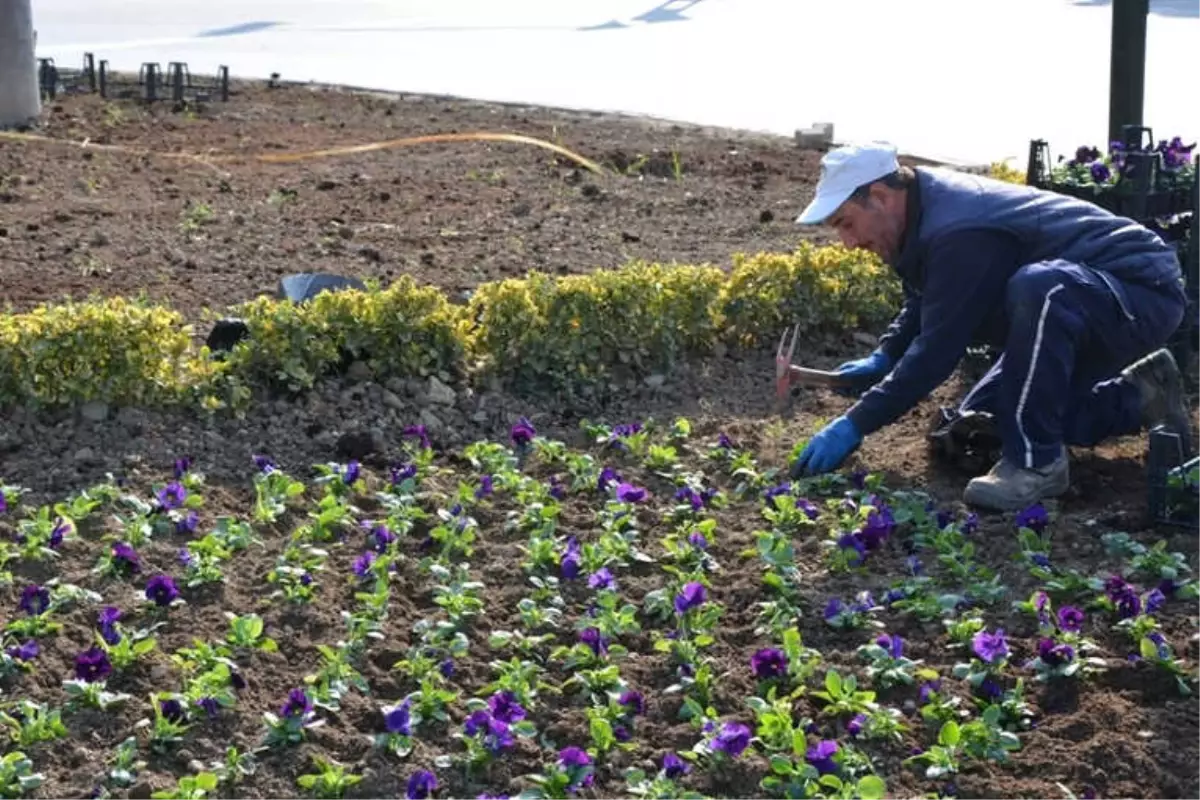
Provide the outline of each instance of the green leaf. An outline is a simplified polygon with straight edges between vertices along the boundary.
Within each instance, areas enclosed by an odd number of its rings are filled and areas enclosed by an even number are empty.
[[[790,775],[793,771],[793,767],[791,759],[783,755],[775,754],[770,757],[770,764],[772,772],[779,775]]]
[[[859,779],[857,786],[857,794],[863,800],[882,800],[886,794],[886,784],[882,779],[875,775],[866,775]]]
[[[1158,651],[1157,647],[1153,641],[1147,637],[1142,637],[1139,643],[1139,647],[1140,655],[1146,659],[1157,659],[1158,655]]]
[[[960,730],[957,722],[950,720],[945,723],[942,727],[939,734],[939,744],[951,748],[957,746],[960,740]]]
[[[842,682],[838,673],[834,670],[831,670],[826,673],[825,684],[827,690],[831,696],[836,697],[841,694],[842,686]]]

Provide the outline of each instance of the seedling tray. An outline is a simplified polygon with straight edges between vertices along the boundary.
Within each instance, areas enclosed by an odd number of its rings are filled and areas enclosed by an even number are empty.
[[[1183,443],[1178,435],[1159,426],[1150,431],[1148,462],[1149,509],[1154,523],[1188,528],[1194,530],[1200,525],[1200,487],[1197,482],[1200,475],[1200,456],[1185,461]]]

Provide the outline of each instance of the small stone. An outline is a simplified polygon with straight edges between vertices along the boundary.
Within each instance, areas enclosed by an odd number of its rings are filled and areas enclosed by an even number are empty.
[[[150,676],[153,681],[161,681],[165,679],[169,676],[170,672],[169,668],[163,664],[155,664],[150,671]]]
[[[339,456],[344,459],[351,460],[361,460],[372,454],[380,451],[383,447],[382,436],[376,436],[374,431],[368,430],[357,430],[345,433],[339,437],[336,443],[336,449]]]
[[[330,191],[338,186],[337,182],[327,179],[322,179],[316,185],[316,189],[319,191]]]
[[[313,441],[319,446],[325,448],[336,447],[339,437],[335,432],[326,430],[314,437]]]
[[[474,413],[470,418],[472,422],[479,424],[483,424],[487,422],[489,417],[488,412],[481,410]]]
[[[430,409],[426,408],[421,410],[419,417],[419,422],[426,427],[427,431],[431,433],[436,433],[441,431],[444,427],[443,423]]]
[[[126,407],[120,410],[116,416],[116,420],[126,431],[132,437],[136,437],[141,435],[145,428],[146,422],[146,414],[139,409]]]
[[[410,378],[404,380],[405,393],[411,397],[417,398],[423,395],[425,390],[425,383],[418,379],[414,378]]]
[[[99,422],[107,419],[109,412],[109,408],[107,404],[102,401],[89,401],[80,406],[80,413],[83,419],[94,422]]]
[[[435,376],[430,376],[428,384],[428,397],[430,402],[439,405],[450,406],[454,405],[456,398],[455,391],[440,380]]]
[[[74,455],[74,460],[78,463],[84,465],[92,463],[96,461],[94,449],[88,447],[84,447],[77,450]]]
[[[666,376],[656,373],[648,376],[644,379],[647,386],[651,388],[657,389],[662,387],[666,380]]]
[[[389,388],[385,388],[382,392],[381,399],[382,403],[387,407],[397,410],[402,410],[405,406],[404,401],[397,395],[395,391]]]
[[[358,382],[364,382],[370,380],[373,376],[371,368],[366,362],[359,360],[355,360],[349,366],[347,370],[347,377],[351,380]]]
[[[726,357],[727,353],[727,346],[720,342],[716,342],[713,346],[713,354],[715,358],[722,359]]]
[[[869,347],[875,347],[878,343],[878,338],[866,332],[860,331],[853,332],[852,339],[857,343]]]
[[[145,781],[140,781],[132,786],[128,791],[128,795],[131,800],[149,800],[153,793],[153,788],[151,784]]]
[[[394,393],[398,394],[402,394],[406,393],[406,381],[396,376],[392,376],[387,378],[384,384],[385,388]]]

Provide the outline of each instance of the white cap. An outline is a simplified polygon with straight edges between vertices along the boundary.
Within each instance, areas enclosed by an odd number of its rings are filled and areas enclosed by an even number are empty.
[[[884,177],[899,169],[896,147],[884,142],[873,142],[865,145],[847,145],[830,151],[821,159],[821,174],[814,198],[795,221],[800,224],[819,224],[830,216],[861,186]]]

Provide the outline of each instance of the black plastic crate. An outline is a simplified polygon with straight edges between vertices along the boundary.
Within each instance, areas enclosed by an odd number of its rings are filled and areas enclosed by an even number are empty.
[[[1160,178],[1164,173],[1159,153],[1130,152],[1113,185],[1100,192],[1094,187],[1055,182],[1051,178],[1051,161],[1049,145],[1045,140],[1037,139],[1030,142],[1026,176],[1026,184],[1086,200],[1114,213],[1145,223],[1178,215],[1196,214],[1197,209],[1196,180],[1188,184],[1170,185]],[[1128,148],[1143,148],[1146,137],[1152,146],[1154,141],[1152,129],[1140,126],[1124,126],[1123,144]],[[1200,155],[1193,162],[1200,168]]]
[[[1185,461],[1184,455],[1186,451],[1180,436],[1159,426],[1150,431],[1147,466],[1149,495],[1149,509],[1154,523],[1184,527],[1195,530],[1200,523],[1200,487],[1197,482],[1200,477],[1200,457],[1194,457]]]

